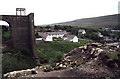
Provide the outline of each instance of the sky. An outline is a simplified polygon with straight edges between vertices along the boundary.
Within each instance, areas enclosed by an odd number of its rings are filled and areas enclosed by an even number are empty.
[[[120,15],[120,2],[119,0],[118,7],[118,12]]]
[[[107,15],[117,14],[118,12],[118,3],[120,0],[1,0],[0,3],[1,1],[0,8],[0,15],[15,15],[16,13],[16,8],[26,8],[26,14],[33,13],[34,13],[34,19],[35,25],[39,25],[48,24],[64,22],[73,20],[77,19],[86,18],[102,16]]]

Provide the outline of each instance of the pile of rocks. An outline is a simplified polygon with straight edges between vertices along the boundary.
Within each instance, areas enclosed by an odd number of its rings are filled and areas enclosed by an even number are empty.
[[[81,65],[81,64],[85,64],[85,63],[89,62],[90,65],[90,62],[89,61],[94,59],[96,62],[98,59],[98,54],[99,56],[101,52],[105,50],[101,49],[102,45],[103,44],[96,43],[92,43],[92,44],[79,47],[80,48],[76,48],[68,53],[64,55],[63,60],[61,62],[57,63],[56,62],[56,66],[52,68],[49,67],[44,69],[44,71],[58,70],[63,69],[69,69],[67,68],[72,69],[73,69]]]
[[[56,64],[55,69],[59,69],[72,68],[70,69],[77,67],[81,64],[88,62],[90,62],[88,61],[95,58],[104,50],[99,47],[103,46],[100,44],[90,44],[92,45],[87,45],[77,48],[76,48],[72,51],[65,55],[64,56],[63,60],[59,63]]]
[[[105,75],[103,76],[109,76],[113,77],[118,76],[120,75],[120,59],[108,57],[110,56],[108,54],[112,53],[110,51],[111,47],[109,46],[104,45],[97,43],[93,43],[88,45],[87,45],[79,47],[80,48],[76,48],[68,53],[64,55],[63,60],[60,62],[55,64],[57,65],[54,67],[47,67],[43,70],[46,72],[54,70],[68,69],[69,70],[70,68],[70,72],[72,69],[73,71],[77,70],[75,74],[80,74],[82,70],[83,71],[87,73],[86,74],[90,75],[91,73],[97,76],[103,77],[101,76]],[[72,71],[71,73],[73,73]],[[84,76],[86,76],[85,74]]]
[[[112,59],[105,54],[103,53],[105,52],[111,49],[109,48],[111,47],[104,45],[103,45],[99,43],[94,43],[87,45],[79,47],[80,48],[76,48],[68,53],[64,55],[63,60],[60,62],[55,64],[57,65],[54,67],[48,67],[44,68],[44,70],[45,72],[54,70],[69,69],[74,69],[79,67],[79,66],[81,67],[83,65],[87,65],[87,66],[89,65],[91,67],[101,67],[106,66],[112,68],[120,68],[120,60],[116,59]]]

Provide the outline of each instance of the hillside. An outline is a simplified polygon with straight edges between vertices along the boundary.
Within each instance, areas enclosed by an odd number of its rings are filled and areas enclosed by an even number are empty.
[[[88,26],[116,26],[118,23],[118,15],[120,15],[120,14],[114,14],[116,15],[111,15],[98,17],[90,18],[79,19],[71,21],[59,23],[56,24],[58,25],[66,25],[79,26],[85,27]]]

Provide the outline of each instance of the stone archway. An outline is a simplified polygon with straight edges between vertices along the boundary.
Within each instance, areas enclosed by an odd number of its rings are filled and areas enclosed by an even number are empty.
[[[35,43],[34,28],[34,13],[30,13],[30,14],[26,16],[14,15],[0,15],[1,18],[0,19],[1,20],[5,21],[10,24],[11,30],[11,44],[12,48],[17,49],[25,48],[29,50],[31,55],[32,52],[32,56],[35,58],[37,58],[36,49]]]

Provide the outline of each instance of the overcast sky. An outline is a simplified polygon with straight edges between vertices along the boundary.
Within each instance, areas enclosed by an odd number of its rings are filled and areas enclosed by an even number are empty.
[[[0,3],[1,3],[0,6],[0,15],[15,15],[16,13],[16,8],[26,8],[27,15],[28,14],[32,12],[35,14],[35,25],[49,24],[62,22],[69,21],[77,19],[93,17],[108,15],[117,14],[118,12],[118,3],[120,0],[1,0]]]

